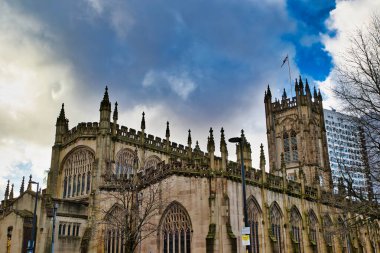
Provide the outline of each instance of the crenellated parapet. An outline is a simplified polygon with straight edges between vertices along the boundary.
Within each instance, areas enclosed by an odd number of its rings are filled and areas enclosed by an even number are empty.
[[[81,123],[69,130],[63,135],[62,140],[62,144],[65,145],[77,139],[78,138],[95,138],[98,133],[99,129],[99,123],[97,122],[83,122]]]
[[[136,176],[139,182],[139,186],[143,188],[147,186],[163,180],[173,175],[200,178],[225,178],[225,179],[237,182],[241,182],[241,168],[238,163],[230,161],[227,166],[226,170],[221,169],[211,170],[209,166],[205,164],[190,164],[185,162],[168,162],[162,161],[154,167],[139,171]],[[246,184],[266,189],[274,192],[285,193],[293,197],[302,198],[312,201],[320,201],[327,196],[331,196],[331,193],[325,191],[318,197],[318,187],[307,186],[296,181],[292,180],[266,172],[264,178],[261,170],[253,168],[247,168],[246,173]],[[134,185],[136,184],[135,178],[121,175],[105,175],[104,183],[100,188],[104,190],[114,190],[119,187],[125,187],[129,184]]]

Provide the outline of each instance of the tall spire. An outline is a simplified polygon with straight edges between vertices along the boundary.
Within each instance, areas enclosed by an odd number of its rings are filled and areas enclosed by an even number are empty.
[[[228,152],[226,143],[225,139],[224,130],[222,126],[220,133],[221,131],[220,146],[220,150],[221,154],[222,162],[221,166],[222,170],[226,170],[227,166],[228,158]]]
[[[62,102],[62,106],[58,117],[57,118],[56,125],[55,144],[59,144],[62,143],[62,138],[64,134],[68,131],[68,120],[65,116],[64,104]]]
[[[317,99],[318,96],[315,85],[314,88],[314,93],[313,91],[314,95],[313,93],[314,99]]]
[[[24,191],[24,182],[25,178],[23,175],[21,184],[20,189],[20,196]]]
[[[99,108],[100,114],[100,118],[99,127],[100,131],[102,134],[106,134],[109,133],[110,124],[111,112],[111,104],[109,100],[108,89],[108,87],[106,86],[104,94],[103,99],[100,104],[100,110]]]
[[[265,156],[263,148],[263,144],[261,142],[260,149],[260,159],[262,159],[262,157],[265,161]]]
[[[221,132],[220,147],[220,151],[223,152],[227,151],[226,147],[226,143],[225,139],[224,130],[222,126],[220,133]]]
[[[264,184],[266,181],[266,176],[265,167],[266,163],[265,158],[263,147],[263,145],[261,142],[260,149],[260,165],[261,175],[262,179],[261,177],[261,182]]]
[[[170,121],[167,121],[166,134],[167,135],[165,135],[168,140],[170,136],[169,122]]]
[[[32,183],[31,185],[32,179],[32,175],[30,175],[29,178],[27,189],[29,191],[31,191],[32,188],[31,187]]]
[[[118,104],[119,103],[115,102],[115,106],[113,114],[113,120],[116,122],[118,119]]]
[[[191,131],[189,128],[188,133],[188,138],[187,142],[189,147],[191,147],[192,141],[191,135]]]
[[[101,102],[100,106],[100,110],[112,111],[111,110],[111,104],[109,100],[108,90],[108,86],[106,86],[104,94],[103,99]]]
[[[244,142],[246,142],[246,139],[243,128],[241,131],[241,137]]]
[[[6,188],[5,193],[5,198],[3,199],[7,200],[9,196],[9,187],[10,179],[9,181],[8,179]]]
[[[296,77],[295,82],[295,91],[298,92],[299,91],[299,87],[298,82]]]
[[[63,120],[64,123],[66,119],[65,115],[64,104],[63,102],[62,105],[59,116],[57,120],[58,121],[59,120]]]
[[[287,94],[285,88],[283,90],[282,100],[286,100],[287,98]]]
[[[195,147],[194,151],[195,150],[200,151],[199,143],[197,139]]]
[[[321,101],[322,101],[322,96],[319,88],[318,91],[318,96]]]
[[[208,145],[207,146],[208,152],[211,152],[215,151],[215,144],[213,134],[213,130],[210,126],[209,134],[210,132],[210,134],[208,141]]]
[[[299,86],[301,93],[302,95],[303,93],[303,87],[304,89],[302,78],[300,74],[299,79]]]
[[[13,199],[14,197],[14,184],[11,185],[11,190],[9,195],[9,199]]]
[[[144,131],[146,126],[145,125],[145,112],[142,113],[141,127],[142,131]]]
[[[267,92],[268,97],[272,97],[271,91],[268,83]]]
[[[306,77],[306,82],[305,89],[307,94],[310,94],[310,90],[307,78]]]
[[[101,106],[104,106],[102,105],[107,106],[109,104],[110,104],[108,92],[108,86],[106,86],[105,88],[104,97],[103,95],[103,100],[101,102]]]

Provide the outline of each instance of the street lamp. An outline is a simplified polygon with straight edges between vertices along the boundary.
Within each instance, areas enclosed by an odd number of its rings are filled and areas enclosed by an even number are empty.
[[[241,137],[234,137],[229,139],[229,142],[232,143],[239,143],[240,147],[241,164],[242,184],[243,204],[244,217],[244,221],[245,227],[249,227],[248,220],[247,208],[246,197],[246,190],[245,175],[245,171],[243,153],[243,147],[245,139],[243,133],[243,129],[241,132]],[[250,251],[250,245],[247,245],[246,249],[249,253]]]
[[[36,218],[37,204],[39,187],[39,183],[34,181],[31,181],[28,183],[32,184],[36,184],[37,186],[37,188],[35,198],[35,203],[33,217],[32,234],[32,239],[28,241],[28,247],[27,252],[30,253],[35,253],[35,249],[36,233]]]

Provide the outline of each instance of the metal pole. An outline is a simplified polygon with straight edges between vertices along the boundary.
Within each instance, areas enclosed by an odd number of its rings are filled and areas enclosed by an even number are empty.
[[[51,252],[52,253],[54,253],[54,245],[55,237],[54,239],[55,235],[55,228],[56,218],[56,214],[58,206],[58,204],[56,203],[54,203],[53,212],[53,222],[52,237]]]
[[[245,175],[245,171],[243,155],[243,149],[244,137],[242,137],[240,141],[240,145],[241,163],[242,183],[243,204],[244,217],[244,221],[245,227],[247,227],[249,226],[248,221],[247,209],[246,196],[246,190]],[[250,246],[246,246],[246,249],[249,253],[250,251]]]
[[[35,198],[35,204],[33,216],[32,234],[32,239],[28,241],[28,253],[35,253],[35,249],[36,233],[36,216],[37,206],[38,194],[39,188],[39,184],[37,181],[37,188]]]

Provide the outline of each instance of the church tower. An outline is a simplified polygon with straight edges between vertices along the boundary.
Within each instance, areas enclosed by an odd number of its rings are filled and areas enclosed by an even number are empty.
[[[313,96],[306,78],[305,85],[301,77],[295,80],[295,96],[289,99],[284,88],[281,100],[276,98],[272,102],[272,94],[269,85],[265,93],[264,98],[266,118],[268,147],[269,149],[269,158],[270,172],[276,174],[281,174],[281,165],[282,155],[285,163],[286,173],[288,178],[294,180],[302,173],[307,185],[314,185],[319,184],[324,188],[330,188],[331,182],[331,174],[329,165],[326,136],[324,121],[322,99],[321,93],[314,88]]]

